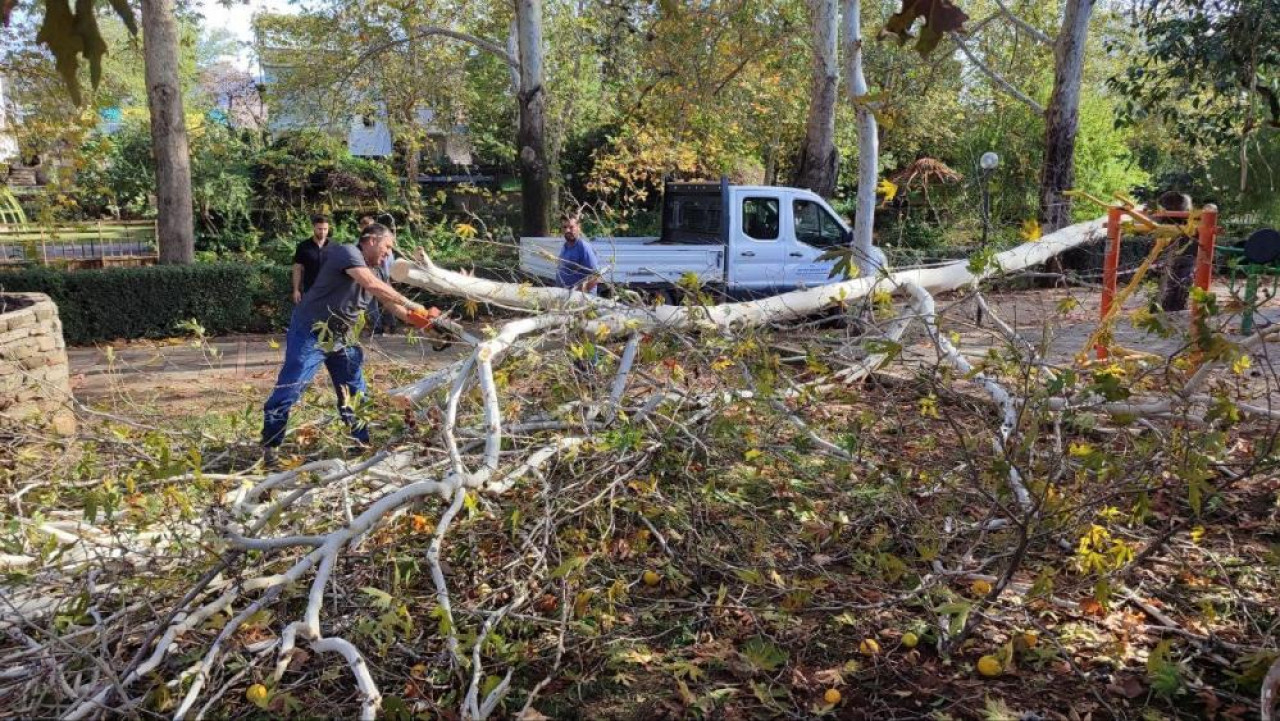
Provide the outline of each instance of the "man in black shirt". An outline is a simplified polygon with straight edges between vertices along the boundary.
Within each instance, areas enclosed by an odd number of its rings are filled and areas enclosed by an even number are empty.
[[[327,245],[330,225],[328,217],[322,214],[312,215],[313,236],[297,245],[293,258],[292,275],[292,298],[295,304],[300,302],[304,293],[309,289],[315,281],[323,259],[323,252]]]

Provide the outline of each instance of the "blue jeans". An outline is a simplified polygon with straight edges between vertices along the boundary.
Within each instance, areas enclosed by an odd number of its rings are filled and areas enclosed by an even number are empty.
[[[363,444],[369,444],[368,426],[356,419],[349,402],[358,393],[366,393],[366,385],[362,374],[363,350],[356,344],[327,354],[310,328],[299,328],[297,323],[291,323],[286,336],[285,358],[274,389],[264,406],[264,425],[262,433],[262,446],[277,447],[282,443],[291,408],[310,384],[321,364],[325,365],[338,397],[338,414],[351,430],[352,438]]]

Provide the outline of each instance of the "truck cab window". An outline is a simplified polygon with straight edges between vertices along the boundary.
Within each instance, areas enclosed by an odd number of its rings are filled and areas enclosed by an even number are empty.
[[[798,241],[817,248],[826,248],[845,244],[843,230],[839,223],[827,210],[817,203],[809,200],[796,200],[793,205],[795,236]]]
[[[742,212],[742,218],[743,232],[749,237],[755,240],[768,241],[778,240],[780,225],[779,200],[775,198],[748,198],[743,199]]]

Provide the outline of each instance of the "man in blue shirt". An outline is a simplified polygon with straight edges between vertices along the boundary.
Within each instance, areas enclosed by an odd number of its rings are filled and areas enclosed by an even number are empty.
[[[356,245],[336,245],[327,249],[315,281],[295,308],[287,331],[285,357],[274,390],[264,406],[264,424],[261,438],[264,464],[268,469],[278,465],[278,448],[282,443],[291,408],[309,385],[322,364],[326,367],[337,393],[339,415],[351,430],[351,435],[362,447],[369,444],[369,430],[356,418],[352,408],[352,399],[367,391],[362,372],[363,352],[354,336],[357,320],[375,298],[397,317],[421,329],[427,329],[439,314],[436,308],[427,309],[409,300],[376,276],[375,270],[391,252],[395,237],[387,227],[374,223],[364,229]]]
[[[576,217],[566,216],[563,222],[563,235],[565,242],[559,254],[557,273],[557,283],[562,287],[580,290],[584,292],[594,293],[598,282],[599,263],[595,253],[589,242],[581,234],[579,221]]]

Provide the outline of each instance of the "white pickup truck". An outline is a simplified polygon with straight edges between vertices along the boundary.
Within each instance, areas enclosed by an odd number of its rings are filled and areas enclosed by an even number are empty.
[[[821,197],[805,189],[767,186],[739,186],[721,183],[666,183],[663,200],[662,235],[658,237],[601,237],[589,239],[599,259],[602,283],[651,292],[670,292],[681,277],[692,272],[702,283],[736,297],[772,294],[841,280],[830,276],[835,260],[818,260],[827,249],[849,245],[850,230]],[[554,283],[563,237],[525,237],[520,240],[520,264],[522,271]]]

